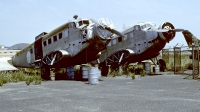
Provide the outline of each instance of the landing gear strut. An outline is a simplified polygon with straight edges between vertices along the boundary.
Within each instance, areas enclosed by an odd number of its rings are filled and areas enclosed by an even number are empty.
[[[41,78],[44,80],[50,80],[50,67],[43,65],[41,68]]]
[[[103,76],[107,76],[109,69],[109,68],[110,67],[106,66],[106,63],[101,63],[100,62],[99,67],[101,70],[101,75]]]

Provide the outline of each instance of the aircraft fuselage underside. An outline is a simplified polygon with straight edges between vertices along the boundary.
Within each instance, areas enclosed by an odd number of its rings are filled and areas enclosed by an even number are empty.
[[[154,58],[160,54],[159,52],[163,49],[166,43],[166,42],[161,39],[158,38],[153,41],[154,42],[158,43],[156,44],[152,44],[152,46],[148,48],[143,52],[139,54],[135,54],[130,52],[131,50],[130,48],[127,52],[127,50],[120,50],[114,53],[110,56],[104,61],[107,64],[105,65],[110,65],[118,63],[118,64],[122,64],[131,63],[138,62],[149,59]],[[134,53],[134,50],[133,51]]]

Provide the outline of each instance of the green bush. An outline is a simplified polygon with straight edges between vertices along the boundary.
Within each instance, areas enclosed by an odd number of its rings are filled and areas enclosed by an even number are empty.
[[[24,81],[28,84],[27,85],[34,81],[35,81],[35,84],[41,84],[41,80],[42,80],[40,75],[35,75],[37,74],[33,75],[30,75],[26,73],[25,73],[22,71],[18,71],[14,72],[0,72],[0,85],[2,86],[3,84],[10,83],[10,82],[15,83],[19,82]]]
[[[135,79],[135,74],[132,74],[131,77],[133,79]]]
[[[2,86],[4,84],[2,80],[0,80],[0,86]]]
[[[31,76],[27,76],[25,82],[27,85],[30,85],[31,81],[32,83]]]

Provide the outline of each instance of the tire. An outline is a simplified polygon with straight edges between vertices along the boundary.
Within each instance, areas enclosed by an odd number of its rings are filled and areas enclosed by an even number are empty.
[[[41,69],[41,78],[44,80],[50,80],[50,68],[47,66],[42,66]]]
[[[160,66],[160,71],[163,72],[165,71],[166,67],[166,63],[163,59],[159,59],[158,62]]]

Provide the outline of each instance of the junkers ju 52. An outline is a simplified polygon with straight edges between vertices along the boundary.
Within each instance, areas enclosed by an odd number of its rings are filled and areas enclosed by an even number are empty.
[[[99,65],[102,70],[102,75],[107,75],[108,71],[108,65],[110,65],[111,69],[115,69],[119,67],[119,65],[129,64],[130,63],[139,62],[157,57],[162,49],[165,47],[166,43],[170,42],[175,36],[176,32],[183,31],[183,29],[175,29],[175,28],[171,23],[167,22],[163,23],[158,28],[155,23],[151,22],[141,22],[143,23],[138,23],[129,27],[123,29],[122,34],[126,36],[124,38],[120,36],[116,35],[111,40],[109,44],[102,50],[102,54],[99,59],[100,63]]]
[[[13,65],[16,67],[33,68],[41,68],[41,75],[43,79],[49,79],[50,72],[50,68],[57,68],[55,69],[63,68],[71,66],[83,64],[98,59],[101,54],[101,52],[106,46],[110,41],[114,34],[116,34],[123,38],[123,36],[120,32],[116,31],[113,24],[110,20],[106,18],[102,18],[98,20],[98,22],[92,19],[78,19],[78,15],[74,15],[74,19],[64,24],[50,32],[49,33],[43,32],[39,35],[35,37],[35,41],[30,45],[19,52],[12,58]]]

